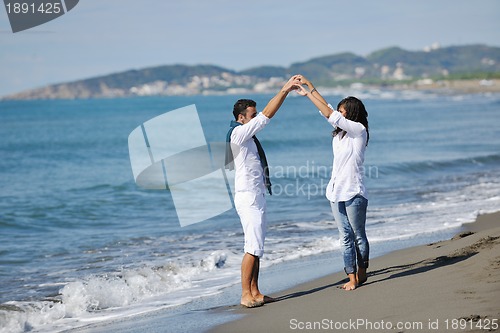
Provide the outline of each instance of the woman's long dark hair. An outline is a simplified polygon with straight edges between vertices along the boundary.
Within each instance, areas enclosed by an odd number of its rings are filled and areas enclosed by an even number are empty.
[[[346,112],[346,119],[357,122],[361,123],[366,129],[367,133],[367,139],[366,146],[368,143],[369,137],[368,114],[362,101],[352,96],[350,96],[343,99],[339,102],[337,106],[337,111],[342,105]],[[333,137],[344,131],[342,128],[337,127],[333,133]]]

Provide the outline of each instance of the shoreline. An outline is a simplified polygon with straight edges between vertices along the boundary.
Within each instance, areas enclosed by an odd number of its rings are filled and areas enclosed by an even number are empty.
[[[431,81],[422,83],[417,81],[407,84],[396,84],[392,85],[393,89],[398,90],[405,90],[428,91],[439,94],[475,94],[500,93],[500,80],[498,79],[485,80],[477,79],[462,79],[448,80],[444,79],[442,80]]]
[[[276,297],[279,301],[254,309],[234,308],[230,311],[242,318],[208,329],[209,333],[240,332],[286,332],[306,330],[340,331],[349,330],[364,332],[395,330],[399,332],[433,332],[440,331],[483,332],[488,329],[499,330],[500,321],[500,212],[478,216],[476,222],[464,224],[461,232],[451,239],[395,251],[375,258],[370,263],[368,282],[351,293],[340,289],[346,278],[343,272],[331,274],[315,280],[301,284],[270,296]],[[228,308],[215,311],[220,314],[227,313]]]
[[[213,333],[236,332],[283,332],[308,331],[304,325],[319,323],[326,320],[343,323],[359,319],[380,325],[381,321],[388,322],[418,322],[425,326],[438,321],[441,329],[391,330],[397,332],[444,332],[445,319],[450,327],[461,318],[484,321],[496,318],[500,321],[500,300],[493,304],[500,296],[500,257],[497,253],[500,248],[500,212],[491,214],[480,215],[476,220],[453,229],[397,242],[375,243],[372,253],[367,283],[350,293],[340,288],[347,278],[342,270],[342,260],[339,253],[325,253],[315,256],[313,260],[309,257],[264,268],[259,281],[264,292],[279,300],[259,308],[245,309],[238,305],[241,291],[239,282],[214,295],[200,298],[178,307],[162,309],[106,322],[97,322],[71,329],[70,332],[91,333],[105,332],[114,333],[134,333],[138,331],[157,332],[202,332]],[[336,331],[385,332],[389,329],[366,330],[361,328],[341,329],[320,327],[311,331]],[[483,281],[476,272],[485,272],[484,261],[497,261],[488,274],[493,281]],[[461,308],[460,301],[473,302],[463,305],[464,312],[456,316],[454,311]],[[477,243],[482,239],[489,236],[496,237],[492,242]],[[434,274],[438,285],[433,289],[427,288],[434,283]],[[480,257],[485,257],[478,264],[470,262]],[[462,270],[462,265],[478,266],[475,270],[469,267]],[[454,236],[470,232],[474,233],[464,237]],[[358,306],[360,315],[354,315]],[[479,253],[469,252],[475,248]],[[496,293],[491,292],[496,287]]]
[[[441,95],[495,94],[500,93],[500,79],[476,79],[446,79],[425,81],[419,80],[407,83],[400,83],[374,84],[359,82],[348,85],[338,85],[318,86],[318,89],[326,92],[333,91],[352,91],[357,89],[366,90],[372,89],[398,92],[405,91],[412,91],[425,92]],[[225,91],[207,90],[194,93],[150,94],[145,95],[123,94],[98,95],[72,96],[55,96],[50,90],[50,86],[17,93],[10,95],[0,96],[0,102],[25,101],[69,100],[94,100],[120,98],[169,97],[174,97],[183,96],[187,97],[198,96],[231,96],[244,94],[269,95],[274,94],[274,90],[257,90],[242,88],[235,88],[236,90]],[[49,96],[41,97],[34,97],[30,95],[33,92],[45,91]]]

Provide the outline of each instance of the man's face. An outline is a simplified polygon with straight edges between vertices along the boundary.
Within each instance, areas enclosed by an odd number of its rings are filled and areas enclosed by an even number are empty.
[[[248,107],[246,110],[246,111],[245,115],[241,114],[239,116],[238,121],[243,124],[244,124],[248,123],[251,119],[255,118],[257,114],[257,111],[255,107]]]

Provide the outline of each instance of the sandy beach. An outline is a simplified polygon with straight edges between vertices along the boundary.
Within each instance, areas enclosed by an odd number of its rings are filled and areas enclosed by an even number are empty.
[[[230,310],[245,316],[241,319],[212,328],[209,332],[292,332],[301,331],[418,332],[476,332],[499,331],[500,322],[500,213],[479,216],[475,223],[465,225],[463,231],[451,239],[398,251],[373,259],[370,264],[368,281],[353,292],[340,289],[345,280],[344,273],[333,274],[272,295],[278,301],[259,308]]]

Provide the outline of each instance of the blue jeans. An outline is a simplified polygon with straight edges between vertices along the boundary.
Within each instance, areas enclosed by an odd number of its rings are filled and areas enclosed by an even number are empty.
[[[342,202],[331,202],[331,206],[333,215],[338,227],[340,238],[340,244],[343,255],[344,263],[344,269],[347,274],[352,274],[357,272],[357,266],[364,268],[368,268],[369,254],[369,245],[365,230],[366,215],[368,200],[361,195],[357,195],[348,201]]]

